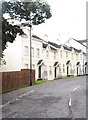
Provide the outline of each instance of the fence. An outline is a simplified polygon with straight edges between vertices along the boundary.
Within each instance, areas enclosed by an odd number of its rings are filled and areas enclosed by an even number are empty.
[[[0,73],[1,75],[2,73],[2,79],[0,79],[0,83],[2,83],[2,90],[6,90],[13,89],[17,87],[19,87],[23,85],[30,85],[30,70],[28,69],[21,69],[21,71],[17,71],[5,72]],[[32,69],[31,74],[32,82],[36,81],[35,80],[35,71],[33,70]]]

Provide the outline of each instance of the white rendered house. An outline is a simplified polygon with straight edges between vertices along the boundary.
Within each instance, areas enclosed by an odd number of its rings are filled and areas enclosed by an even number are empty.
[[[35,35],[32,35],[31,56],[32,62],[32,69],[36,70],[35,71],[35,79],[46,79],[51,80],[67,76],[71,76],[82,75],[85,73],[87,64],[86,62],[85,55],[83,52],[72,47],[69,47],[65,45],[59,45],[53,42],[47,42]],[[2,66],[2,72],[5,71],[19,71],[22,69],[30,69],[30,28],[26,27],[23,27],[23,29],[25,33],[26,34],[21,36],[17,35],[16,40],[12,43],[7,42],[8,47],[7,48],[4,52],[5,56],[4,58],[6,61],[6,65]],[[83,66],[84,64],[84,68],[83,70]],[[84,56],[81,56],[82,55]]]

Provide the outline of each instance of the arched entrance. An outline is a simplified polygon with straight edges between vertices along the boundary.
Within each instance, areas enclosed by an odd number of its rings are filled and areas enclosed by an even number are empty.
[[[56,78],[57,74],[57,68],[55,66],[55,68],[54,75],[55,73],[54,77]]]
[[[69,67],[70,61],[69,59],[66,63],[67,67],[67,76],[69,76]]]
[[[57,71],[57,67],[59,67],[59,64],[57,60],[54,64],[54,78],[56,79],[57,78],[59,73]]]
[[[42,78],[41,71],[42,73],[41,69],[43,61],[44,60],[39,60],[37,64],[38,68],[38,79],[42,79]]]
[[[41,64],[38,69],[38,78],[41,79]]]
[[[69,74],[69,66],[67,66],[67,77]]]
[[[80,61],[79,63],[78,61],[76,65],[77,67],[77,76],[79,76],[80,75],[79,70]]]

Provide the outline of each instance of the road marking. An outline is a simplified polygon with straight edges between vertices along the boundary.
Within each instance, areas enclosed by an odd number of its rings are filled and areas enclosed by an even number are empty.
[[[1,108],[13,102],[14,101],[20,100],[20,98],[21,98],[27,95],[28,94],[35,92],[36,91],[40,90],[41,88],[40,86],[38,89],[35,90],[32,90],[27,92],[21,95],[19,95],[17,98],[13,99],[11,101],[8,101],[8,102],[2,105],[0,105],[0,108]],[[46,88],[48,85],[47,86],[43,86],[43,88]],[[50,84],[49,84],[50,85]],[[51,85],[52,85],[52,84]]]
[[[77,89],[81,87],[82,86],[80,86],[76,87],[73,91],[73,92],[77,90]]]
[[[71,106],[71,99],[69,99],[69,106]]]
[[[31,93],[35,91],[36,90],[32,90],[30,91]]]
[[[71,107],[71,101],[72,103],[71,96],[73,94],[70,94],[69,104],[68,102],[69,107]],[[77,89],[81,87],[82,86],[77,86],[77,87],[73,89],[73,92],[77,90]]]
[[[13,99],[10,101],[9,101],[6,103],[2,105],[0,105],[0,109],[1,108],[13,102],[14,101],[16,101],[21,100],[19,99],[27,95],[28,94],[35,92],[37,90],[32,90],[30,91],[29,91],[23,94],[18,96],[18,97]]]

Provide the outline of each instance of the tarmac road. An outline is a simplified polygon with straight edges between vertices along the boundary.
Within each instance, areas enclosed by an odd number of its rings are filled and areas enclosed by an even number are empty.
[[[78,77],[74,78],[60,79],[56,80],[47,82],[42,84],[29,87],[14,91],[9,93],[3,94],[2,101],[3,101],[3,105],[0,106],[0,107],[2,110],[2,117],[5,118],[71,118],[72,120],[75,118],[86,118],[86,77]]]

